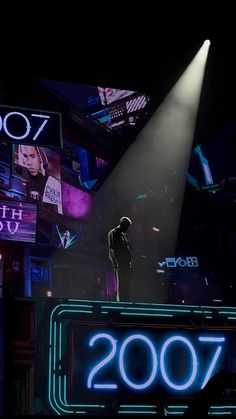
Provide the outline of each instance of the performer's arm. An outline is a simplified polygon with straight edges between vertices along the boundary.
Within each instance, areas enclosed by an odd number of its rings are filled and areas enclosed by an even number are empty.
[[[117,269],[118,265],[118,263],[115,257],[115,255],[113,245],[113,232],[109,232],[108,235],[108,239],[109,253],[109,257],[112,263],[114,269]]]

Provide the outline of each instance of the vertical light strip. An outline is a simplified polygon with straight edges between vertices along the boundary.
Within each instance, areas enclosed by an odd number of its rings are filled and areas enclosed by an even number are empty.
[[[57,326],[56,321],[54,321],[54,341],[53,345],[54,351],[54,358],[53,369],[55,372],[56,368],[56,346],[57,330],[56,331]]]
[[[59,326],[59,359],[61,362],[62,348],[62,325],[60,321]]]

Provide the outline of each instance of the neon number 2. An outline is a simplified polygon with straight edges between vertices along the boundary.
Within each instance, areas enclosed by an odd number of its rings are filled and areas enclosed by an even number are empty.
[[[98,372],[100,370],[106,365],[110,363],[110,361],[114,358],[116,351],[117,347],[115,339],[110,335],[105,333],[101,333],[96,335],[90,340],[89,345],[91,348],[97,340],[104,339],[108,340],[111,344],[112,347],[110,353],[92,369],[88,377],[87,382],[87,387],[90,388],[95,387],[93,388],[108,389],[115,389],[117,388],[117,384],[110,384],[106,383],[102,384],[103,383],[97,384],[92,384],[92,382],[95,376]]]
[[[202,385],[201,388],[201,389],[205,387],[205,386],[209,380],[216,366],[216,364],[219,358],[220,354],[222,350],[222,345],[218,345],[218,346],[211,362],[208,369]],[[223,337],[201,337],[200,335],[199,340],[199,341],[204,342],[214,343],[225,342],[225,338]]]

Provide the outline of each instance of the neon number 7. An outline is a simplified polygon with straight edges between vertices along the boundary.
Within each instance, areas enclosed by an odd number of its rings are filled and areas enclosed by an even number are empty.
[[[96,335],[89,341],[89,346],[93,346],[96,341],[100,339],[105,339],[109,341],[111,343],[112,347],[110,353],[92,369],[88,377],[87,383],[87,387],[90,388],[92,387],[92,381],[94,377],[98,372],[100,370],[106,365],[114,358],[116,351],[117,347],[115,339],[110,335],[105,333],[101,333]],[[95,388],[106,389],[115,389],[117,388],[117,384],[111,384],[106,383],[102,384],[93,384],[94,389]]]
[[[33,141],[35,141],[36,140],[40,133],[41,132],[48,121],[48,119],[51,117],[47,115],[37,114],[31,114],[31,116],[40,118],[44,118],[45,119],[38,129],[38,130],[35,135],[34,134]]]
[[[212,361],[211,361],[205,377],[203,383],[201,387],[201,389],[204,388],[207,383],[211,377],[213,372],[215,368],[221,352],[222,350],[222,345],[218,345],[213,357]],[[199,341],[204,342],[212,343],[216,343],[225,342],[225,338],[223,337],[199,337]]]

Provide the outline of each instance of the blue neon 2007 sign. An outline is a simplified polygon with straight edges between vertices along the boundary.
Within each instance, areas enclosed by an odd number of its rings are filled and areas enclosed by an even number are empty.
[[[97,381],[97,375],[101,374],[104,368],[108,368],[112,362],[118,362],[120,376],[129,388],[139,391],[146,389],[153,384],[157,377],[158,361],[157,352],[154,342],[144,334],[132,334],[124,340],[118,350],[117,340],[110,334],[106,333],[100,333],[94,335],[89,342],[89,346],[92,347],[101,340],[107,341],[108,353],[104,356],[96,363],[88,374],[87,385],[87,389],[100,389],[113,390],[118,388],[117,382],[110,383],[104,382],[102,383]],[[198,366],[200,362],[197,354],[198,350],[191,341],[192,340],[182,335],[176,335],[174,334],[164,341],[160,351],[160,360],[159,358],[161,376],[167,386],[176,391],[181,391],[189,389],[193,384],[197,376]],[[149,354],[148,377],[144,382],[135,382],[128,374],[126,369],[127,359],[127,353],[128,347],[134,342],[144,344]],[[190,353],[189,372],[188,376],[182,383],[176,382],[171,378],[169,363],[169,352],[175,350],[176,345],[182,344],[183,350]],[[217,365],[225,340],[225,336],[201,336],[197,337],[200,343],[211,345],[214,349],[209,363],[206,367],[203,377],[200,378],[202,388],[206,385]]]
[[[142,397],[157,397],[162,394],[169,396],[179,396],[190,395],[204,387],[210,378],[220,369],[228,366],[227,361],[231,355],[235,340],[232,334],[217,330],[183,329],[179,328],[169,329],[151,324],[126,323],[127,319],[118,323],[104,321],[100,322],[94,321],[95,316],[93,304],[88,302],[79,303],[59,304],[52,310],[50,320],[48,400],[53,411],[59,414],[87,413],[92,409],[105,409],[107,401],[117,397],[122,400],[129,399],[129,404],[138,397],[142,402]]]

